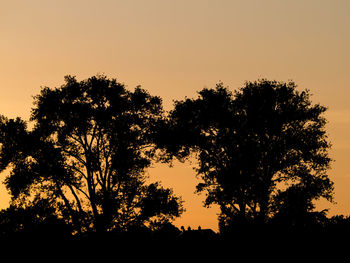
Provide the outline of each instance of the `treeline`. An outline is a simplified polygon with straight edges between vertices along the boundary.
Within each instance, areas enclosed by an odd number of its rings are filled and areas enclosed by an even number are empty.
[[[323,115],[327,107],[311,103],[309,90],[298,91],[294,82],[281,82],[262,79],[254,82],[246,82],[243,87],[235,91],[231,91],[221,83],[210,89],[206,88],[198,92],[198,98],[176,101],[172,110],[168,112],[164,111],[161,98],[139,87],[130,92],[124,85],[101,74],[78,82],[75,77],[67,76],[63,85],[57,88],[44,87],[35,98],[29,124],[20,118],[9,119],[2,115],[0,126],[0,171],[10,170],[5,179],[5,184],[12,198],[9,208],[0,211],[0,236],[8,238],[59,237],[75,240],[86,240],[99,237],[121,239],[132,237],[154,239],[188,240],[197,239],[228,239],[237,234],[280,233],[289,233],[314,231],[332,233],[349,232],[349,218],[342,215],[327,218],[327,210],[316,211],[314,202],[321,198],[333,202],[334,186],[327,173],[331,160],[328,154],[330,146],[325,128],[326,120]],[[159,182],[147,183],[145,171],[153,162],[165,162],[170,164],[174,159],[185,161],[189,158],[198,158],[197,174],[201,180],[197,186],[197,191],[206,193],[205,206],[219,205],[219,234],[206,230],[183,231],[175,227],[172,222],[184,212],[183,201],[168,188],[164,188]]]

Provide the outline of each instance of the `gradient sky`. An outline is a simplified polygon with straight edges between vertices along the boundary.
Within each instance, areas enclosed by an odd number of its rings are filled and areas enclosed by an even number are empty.
[[[233,90],[243,85],[245,81],[253,81],[260,78],[283,81],[294,80],[300,89],[309,89],[313,95],[312,101],[330,107],[327,114],[329,138],[333,145],[331,156],[335,160],[329,175],[335,183],[335,205],[320,203],[321,208],[330,208],[329,215],[338,214],[350,215],[350,173],[349,169],[350,157],[350,101],[350,1],[346,0],[153,0],[0,0],[0,113],[10,118],[19,116],[27,120],[32,106],[32,96],[38,94],[42,86],[56,87],[62,85],[64,76],[70,74],[82,80],[98,73],[102,73],[125,84],[131,89],[139,84],[152,94],[162,96],[166,110],[171,109],[173,100],[196,96],[196,92],[205,87],[214,87],[217,82],[221,81]],[[176,164],[172,169],[164,165],[158,165],[148,171],[151,178],[161,180],[164,186],[172,187],[175,193],[183,197],[187,211],[175,225],[217,229],[217,208],[207,209],[202,207],[203,196],[194,195],[195,186],[198,181],[190,164]],[[0,207],[7,207],[9,199],[4,188],[0,186]]]

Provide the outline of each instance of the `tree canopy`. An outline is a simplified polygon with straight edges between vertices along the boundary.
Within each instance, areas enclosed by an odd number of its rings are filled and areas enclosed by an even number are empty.
[[[169,155],[183,158],[194,152],[198,159],[197,173],[203,181],[197,185],[197,190],[206,192],[206,205],[217,204],[221,207],[220,221],[222,226],[229,225],[233,222],[252,222],[267,223],[269,219],[282,212],[293,193],[303,193],[305,205],[300,208],[309,213],[314,207],[312,200],[323,198],[332,201],[333,185],[327,173],[331,160],[328,155],[329,144],[325,128],[326,121],[323,114],[327,108],[318,104],[311,104],[309,91],[297,91],[295,83],[263,80],[248,82],[239,90],[232,92],[220,82],[215,89],[205,88],[199,92],[199,98],[177,101],[169,116],[169,132],[174,134],[169,137],[178,139],[162,142]]]
[[[168,221],[180,215],[183,211],[181,199],[173,194],[172,190],[161,187],[159,183],[146,184],[145,169],[150,166],[156,152],[154,140],[158,124],[163,118],[162,100],[139,87],[132,91],[128,91],[125,86],[114,79],[109,79],[104,76],[95,76],[83,81],[77,81],[75,77],[66,76],[64,85],[58,88],[43,88],[40,94],[35,96],[31,119],[34,126],[33,130],[28,130],[25,122],[19,119],[13,120],[2,119],[1,132],[1,145],[0,162],[2,170],[8,167],[12,170],[6,180],[6,184],[13,197],[13,202],[21,206],[28,206],[44,199],[54,207],[59,215],[72,223],[77,231],[88,231],[92,229],[98,232],[104,232],[110,230],[124,230],[156,221]]]

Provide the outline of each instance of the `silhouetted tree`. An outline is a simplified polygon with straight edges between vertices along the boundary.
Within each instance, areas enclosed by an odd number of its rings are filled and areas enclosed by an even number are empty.
[[[12,170],[6,180],[6,184],[13,197],[13,202],[23,207],[29,206],[33,199],[48,199],[55,208],[58,214],[71,222],[78,231],[86,231],[92,228],[98,232],[116,229],[123,230],[157,220],[170,220],[182,214],[182,201],[169,189],[162,188],[158,183],[146,184],[145,170],[150,164],[156,153],[154,141],[158,122],[162,121],[163,113],[161,99],[138,87],[133,92],[126,90],[125,86],[114,79],[108,79],[104,76],[95,76],[79,82],[74,77],[66,76],[64,86],[52,89],[45,86],[35,98],[31,118],[34,128],[29,131],[21,119],[12,120],[2,119],[0,139],[1,146],[0,163],[2,171],[8,167]]]
[[[325,130],[326,119],[322,116],[326,108],[318,104],[311,104],[309,91],[297,91],[294,82],[285,83],[276,81],[260,80],[255,82],[247,82],[244,87],[232,93],[221,82],[213,89],[204,89],[199,92],[199,97],[175,102],[175,109],[169,113],[168,128],[163,127],[164,134],[170,134],[170,141],[163,137],[162,146],[167,149],[168,157],[174,155],[182,159],[194,152],[199,160],[197,171],[203,181],[197,185],[198,192],[207,191],[205,205],[218,204],[221,210],[220,219],[221,226],[229,225],[233,223],[254,222],[263,224],[276,214],[281,214],[286,209],[291,213],[294,208],[288,207],[294,197],[292,189],[302,190],[302,207],[298,208],[309,212],[314,208],[311,204],[315,199],[322,198],[332,201],[333,185],[326,172],[331,160],[328,156],[329,145]]]

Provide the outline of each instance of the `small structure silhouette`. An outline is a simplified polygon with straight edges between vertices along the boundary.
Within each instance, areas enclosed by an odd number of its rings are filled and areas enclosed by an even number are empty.
[[[195,240],[195,241],[208,240],[214,240],[218,238],[218,234],[211,229],[202,229],[199,225],[198,229],[192,230],[191,227],[188,227],[186,231],[182,225],[181,230],[182,230],[178,237],[178,239],[186,241],[190,241]]]

